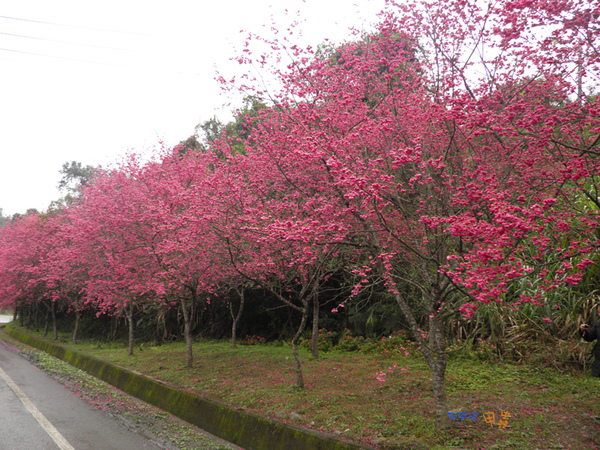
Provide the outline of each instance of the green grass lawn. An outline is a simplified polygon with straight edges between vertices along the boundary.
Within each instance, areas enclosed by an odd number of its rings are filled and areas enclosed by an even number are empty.
[[[338,351],[322,352],[318,360],[311,357],[309,351],[301,350],[306,389],[296,389],[293,355],[288,343],[240,346],[233,350],[228,342],[201,341],[194,344],[194,368],[185,367],[185,347],[183,343],[166,344],[160,346],[138,345],[133,356],[128,358],[126,346],[118,343],[100,344],[85,341],[72,347],[66,334],[59,339],[62,344],[193,392],[251,412],[340,436],[357,442],[382,448],[399,448],[416,443],[432,448],[479,448],[576,449],[600,447],[600,424],[593,419],[600,414],[600,380],[570,369],[563,371],[529,365],[513,365],[469,351],[456,352],[449,360],[446,379],[449,412],[456,412],[456,420],[448,420],[449,429],[437,431],[434,425],[434,407],[429,368],[413,348],[407,357],[403,352],[388,356]]]

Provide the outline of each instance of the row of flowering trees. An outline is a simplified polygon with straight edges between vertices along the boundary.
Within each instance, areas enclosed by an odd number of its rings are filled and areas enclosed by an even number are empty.
[[[481,7],[478,2],[456,1],[390,6],[374,32],[334,48],[303,51],[285,41],[268,43],[293,61],[285,70],[273,70],[282,89],[272,94],[246,80],[244,89],[269,105],[240,119],[246,136],[222,134],[206,151],[187,148],[164,149],[148,162],[130,155],[114,170],[99,171],[75,203],[57,212],[23,217],[3,229],[0,238],[0,300],[3,305],[65,301],[76,314],[84,308],[129,317],[132,352],[135,309],[149,304],[179,308],[184,317],[188,365],[192,364],[191,320],[204,300],[226,290],[237,290],[243,299],[245,284],[259,286],[302,315],[294,343],[299,386],[304,384],[296,345],[324,285],[333,272],[342,268],[355,276],[354,294],[373,284],[381,284],[396,299],[431,370],[438,425],[442,425],[446,410],[444,382],[446,363],[444,324],[454,314],[472,315],[480,303],[542,303],[546,292],[561,284],[576,285],[596,256],[599,240],[597,187],[600,162],[600,105],[594,93],[599,77],[598,2],[500,0]],[[530,278],[543,281],[535,295],[509,295],[510,281]],[[421,332],[407,296],[407,285],[427,312],[427,336]],[[240,57],[240,63],[254,63],[249,52]],[[265,65],[267,56],[255,60]]]

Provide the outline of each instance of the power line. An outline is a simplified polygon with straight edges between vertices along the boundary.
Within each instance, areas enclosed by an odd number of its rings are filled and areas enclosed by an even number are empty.
[[[149,34],[118,30],[105,29],[93,27],[80,26],[80,25],[65,24],[53,22],[28,19],[6,16],[0,15],[0,19],[14,20],[35,23],[55,26],[68,27],[82,29],[98,31],[116,33],[136,35],[147,36],[153,36]]]
[[[89,47],[107,49],[123,51],[129,51],[134,52],[137,50],[106,46],[68,41],[60,40],[31,36],[10,33],[0,32],[0,35],[30,39],[43,41],[50,42],[60,43],[72,45],[86,46]]]
[[[120,64],[90,60],[45,54],[5,48],[0,47],[0,52],[6,52],[26,55],[31,56],[50,58],[65,60],[75,62],[109,66],[137,70],[145,70],[149,67]],[[169,71],[166,72],[175,75],[182,75],[201,76],[197,73],[184,71]]]
[[[53,55],[49,55],[40,53],[18,50],[3,48],[0,47],[0,51],[22,54],[32,56],[51,58],[87,63],[91,64],[106,65],[116,67],[120,67],[134,69],[142,68],[140,67],[132,66],[103,62],[67,57]]]
[[[40,52],[21,50],[17,50],[12,48],[0,47],[0,53],[5,52],[13,54],[19,54],[27,56],[48,58],[83,63],[116,67],[137,70],[148,68],[145,64],[139,65],[114,63],[73,57],[53,55]],[[60,40],[22,34],[4,32],[0,32],[1,35],[33,40],[84,46],[102,49],[116,50],[121,51],[139,53],[149,55],[148,51],[143,50],[131,49],[76,42],[65,40]],[[79,29],[99,31],[113,33],[118,33],[156,38],[157,36],[149,34],[127,31],[113,30],[60,23],[0,15],[0,19],[20,21],[60,27],[67,27]],[[200,74],[181,71],[177,71],[173,74],[183,75],[187,74],[195,76]],[[151,70],[158,70],[155,66]]]

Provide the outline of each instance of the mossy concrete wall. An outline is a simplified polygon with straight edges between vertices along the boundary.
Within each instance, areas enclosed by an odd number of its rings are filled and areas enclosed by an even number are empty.
[[[26,334],[7,325],[6,331],[11,337],[60,359],[108,383],[125,392],[176,416],[212,434],[246,449],[267,450],[299,450],[303,449],[318,450],[335,450],[368,449],[366,447],[341,441],[332,436],[273,421],[261,416],[240,411],[190,393],[181,391],[132,371],[112,365],[102,360]]]

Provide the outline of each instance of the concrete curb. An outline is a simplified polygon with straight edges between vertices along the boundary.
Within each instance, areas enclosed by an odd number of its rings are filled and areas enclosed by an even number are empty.
[[[47,353],[106,382],[127,393],[174,415],[214,435],[246,449],[259,450],[350,450],[369,449],[370,447],[344,442],[330,435],[280,423],[258,415],[240,411],[190,393],[175,389],[161,382],[149,378],[143,375],[111,364],[105,361],[26,334],[13,328],[8,324],[5,328],[7,334],[17,340]]]

